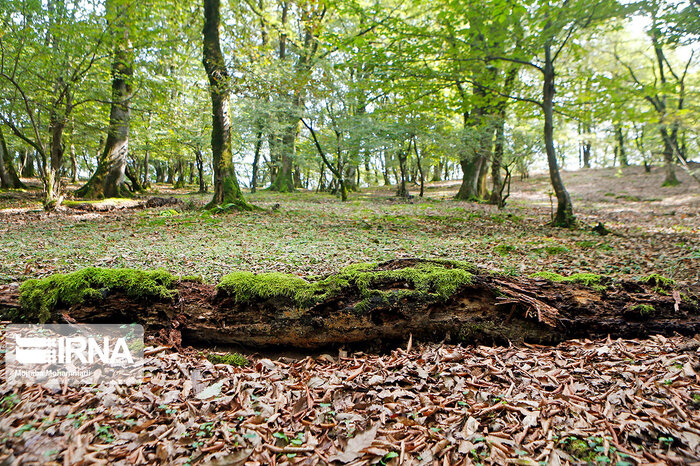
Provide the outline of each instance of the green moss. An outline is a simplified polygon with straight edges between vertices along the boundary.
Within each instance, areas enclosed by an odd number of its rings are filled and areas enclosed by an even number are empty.
[[[456,261],[437,261],[418,262],[412,267],[393,270],[376,270],[377,263],[365,263],[352,265],[343,269],[336,274],[325,277],[311,277],[307,280],[294,275],[281,273],[270,273],[254,274],[250,272],[235,272],[225,276],[217,286],[219,291],[235,298],[238,303],[254,300],[265,300],[275,298],[287,298],[300,307],[309,307],[332,297],[349,288],[356,288],[363,299],[355,308],[360,311],[374,299],[389,300],[410,297],[445,301],[460,287],[470,283],[472,279],[472,265]],[[401,283],[409,288],[386,291],[380,288],[381,284]]]
[[[223,277],[217,288],[224,291],[231,296],[235,297],[236,302],[247,302],[253,299],[268,299],[278,297],[284,297],[289,298],[299,303],[307,302],[310,298],[311,284],[304,279],[295,275],[274,272],[257,274],[251,272],[237,271]]]
[[[241,367],[249,365],[249,360],[244,356],[238,353],[231,353],[223,354],[209,353],[206,357],[211,363],[216,364],[226,364],[234,366],[239,366]]]
[[[637,312],[642,316],[648,316],[652,315],[655,311],[655,309],[652,305],[646,304],[637,304],[631,308],[632,311],[636,311]]]
[[[179,278],[180,281],[186,281],[200,283],[204,283],[204,278],[200,275],[181,275]]]
[[[165,270],[145,271],[126,269],[111,269],[91,267],[67,274],[55,274],[45,278],[27,280],[20,287],[20,306],[22,314],[8,316],[12,319],[46,322],[51,319],[53,311],[60,307],[69,307],[90,300],[100,300],[105,298],[113,291],[120,291],[133,298],[172,299],[177,293],[171,288],[177,279]]]
[[[669,289],[675,285],[675,281],[673,279],[667,278],[659,274],[653,273],[648,276],[644,277],[639,280],[641,283],[645,283],[662,289]]]
[[[542,278],[554,282],[577,283],[592,287],[599,290],[605,289],[604,285],[601,289],[601,281],[605,278],[597,274],[585,273],[576,273],[569,276],[564,276],[554,272],[543,271],[530,275],[534,278]]]

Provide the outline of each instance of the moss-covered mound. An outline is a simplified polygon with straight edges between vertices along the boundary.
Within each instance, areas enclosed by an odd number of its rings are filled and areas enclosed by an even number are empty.
[[[358,290],[364,301],[378,296],[384,299],[390,294],[415,297],[419,299],[446,300],[460,287],[471,283],[473,267],[469,264],[457,261],[435,261],[418,262],[413,266],[396,269],[383,270],[375,263],[366,263],[349,266],[334,274],[327,277],[312,277],[307,280],[295,275],[280,273],[267,273],[235,272],[225,276],[217,286],[219,293],[233,297],[239,303],[277,298],[286,298],[292,301],[299,307],[309,307],[334,297],[344,291],[354,287]],[[393,282],[405,284],[407,288],[394,291],[380,290],[378,285]]]
[[[165,270],[145,271],[126,269],[113,269],[92,267],[66,274],[56,274],[45,278],[28,280],[20,286],[20,305],[23,315],[9,316],[14,319],[45,322],[51,319],[53,311],[60,307],[69,307],[90,300],[105,299],[112,291],[120,291],[133,298],[170,299],[178,293],[172,289],[177,279]]]

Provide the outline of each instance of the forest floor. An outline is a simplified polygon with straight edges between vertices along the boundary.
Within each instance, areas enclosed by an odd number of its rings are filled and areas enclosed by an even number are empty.
[[[332,353],[309,355],[248,354],[249,366],[212,365],[197,349],[156,348],[147,359],[148,380],[135,388],[104,385],[56,388],[0,386],[0,456],[40,464],[145,464],[438,464],[659,464],[700,462],[700,341],[656,336],[645,340],[568,341],[555,347],[470,347],[418,344],[381,355]],[[551,216],[548,179],[544,175],[514,182],[507,209],[451,200],[459,182],[430,183],[424,199],[396,200],[390,188],[363,189],[344,204],[331,195],[301,192],[289,195],[261,192],[247,197],[264,211],[213,215],[200,210],[210,196],[159,186],[160,196],[177,196],[182,205],[152,209],[121,209],[123,202],[107,201],[115,208],[103,213],[71,209],[49,214],[41,211],[36,190],[0,193],[0,284],[91,266],[149,268],[163,267],[174,273],[202,275],[210,283],[235,269],[321,275],[352,263],[406,257],[459,259],[511,274],[526,275],[544,270],[561,273],[590,272],[633,279],[656,272],[690,285],[700,280],[700,190],[682,173],[680,186],[661,189],[662,169],[645,174],[641,167],[563,173],[579,219],[590,226],[602,221],[614,233],[602,237],[585,228],[571,231],[544,226]]]

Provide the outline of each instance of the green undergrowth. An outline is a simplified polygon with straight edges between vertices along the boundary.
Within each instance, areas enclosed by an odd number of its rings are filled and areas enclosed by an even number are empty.
[[[276,298],[285,298],[291,300],[299,307],[309,307],[338,295],[344,290],[355,287],[363,299],[356,307],[360,309],[376,297],[385,300],[393,296],[411,296],[419,299],[446,300],[460,287],[471,283],[473,267],[469,264],[457,261],[440,261],[418,262],[414,266],[393,270],[376,270],[377,263],[365,263],[348,266],[337,273],[326,277],[311,277],[307,280],[296,275],[280,273],[269,273],[235,272],[225,276],[217,286],[219,292],[234,297],[237,302],[241,303],[253,300],[266,300]],[[387,291],[379,288],[381,284],[390,284],[395,282],[409,285],[408,289],[393,290]]]
[[[165,270],[144,271],[128,269],[113,269],[92,267],[66,274],[56,274],[40,279],[29,279],[20,286],[20,302],[21,314],[7,316],[14,319],[45,322],[51,319],[53,311],[60,307],[68,307],[82,303],[88,300],[98,300],[106,298],[112,291],[120,291],[133,298],[148,299],[172,299],[177,293],[172,288],[177,279]]]
[[[604,277],[600,275],[589,273],[577,273],[567,276],[562,275],[554,272],[544,271],[532,274],[531,277],[536,278],[542,278],[553,282],[568,283],[576,283],[591,287],[598,290],[603,290],[606,288],[600,283],[603,281]]]

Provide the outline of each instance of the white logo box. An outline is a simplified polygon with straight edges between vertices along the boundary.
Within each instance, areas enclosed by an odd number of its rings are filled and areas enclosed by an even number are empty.
[[[6,382],[11,385],[18,384],[70,385],[95,384],[112,381],[118,384],[137,384],[143,381],[143,364],[144,330],[140,324],[10,324],[5,329],[5,348]]]

